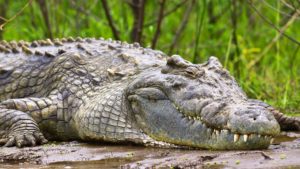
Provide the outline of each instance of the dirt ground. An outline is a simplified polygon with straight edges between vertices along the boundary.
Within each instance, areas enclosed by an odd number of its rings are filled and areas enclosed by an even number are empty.
[[[51,143],[42,146],[26,148],[0,148],[0,168],[39,168],[44,169],[67,168],[81,168],[85,169],[102,168],[252,168],[300,168],[300,133],[287,132],[289,133],[282,133],[282,136],[276,138],[274,144],[270,146],[268,150],[244,151],[218,151],[196,150],[165,149],[136,146],[112,145],[99,145],[75,142]]]

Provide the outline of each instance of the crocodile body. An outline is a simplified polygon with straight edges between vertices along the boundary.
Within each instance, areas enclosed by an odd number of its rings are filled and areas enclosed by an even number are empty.
[[[299,120],[287,117],[263,102],[249,99],[238,85],[232,76],[223,68],[217,58],[213,57],[203,64],[193,64],[176,55],[169,57],[162,52],[140,47],[137,43],[133,44],[109,40],[89,38],[66,38],[68,39],[42,40],[31,42],[0,42],[0,144],[7,146],[32,146],[45,143],[49,140],[78,140],[100,142],[124,143],[128,142],[146,145],[154,145],[171,147],[181,146],[196,147],[208,149],[254,149],[267,148],[272,138],[279,133],[280,127],[299,130]]]

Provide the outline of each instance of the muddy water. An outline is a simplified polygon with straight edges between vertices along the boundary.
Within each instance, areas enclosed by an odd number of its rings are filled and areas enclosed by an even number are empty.
[[[291,133],[282,133],[282,135],[275,139],[274,143],[268,150],[246,151],[218,151],[196,150],[163,149],[159,148],[150,148],[138,146],[106,145],[98,145],[74,142],[62,143],[52,143],[42,146],[37,147],[20,149],[16,148],[0,148],[0,168],[44,168],[42,169],[69,168],[89,169],[98,168],[166,168],[300,168],[300,133]]]

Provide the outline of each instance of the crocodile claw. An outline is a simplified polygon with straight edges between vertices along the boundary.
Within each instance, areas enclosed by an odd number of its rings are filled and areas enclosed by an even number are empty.
[[[4,145],[6,147],[10,147],[15,146],[20,148],[23,147],[30,146],[34,146],[38,144],[44,144],[48,142],[47,138],[46,140],[45,138],[41,132],[37,131],[33,131],[29,132],[27,131],[26,133],[22,132],[15,132],[9,135],[8,138],[0,139],[0,144]]]

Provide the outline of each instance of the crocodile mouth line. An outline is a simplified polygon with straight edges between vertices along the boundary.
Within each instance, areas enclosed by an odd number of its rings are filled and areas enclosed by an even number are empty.
[[[225,128],[222,129],[218,128],[218,129],[207,125],[201,116],[194,115],[196,116],[188,115],[182,110],[177,106],[174,104],[173,104],[177,111],[182,114],[182,117],[186,119],[191,123],[193,123],[198,122],[208,130],[210,131],[211,138],[212,137],[220,137],[223,135],[233,135],[233,140],[231,140],[235,143],[239,142],[240,138],[243,142],[246,142],[252,139],[257,139],[269,141],[271,145],[274,141],[274,136],[270,135],[265,135],[254,133],[250,133],[242,134],[244,133],[233,132],[229,129],[225,129]]]

